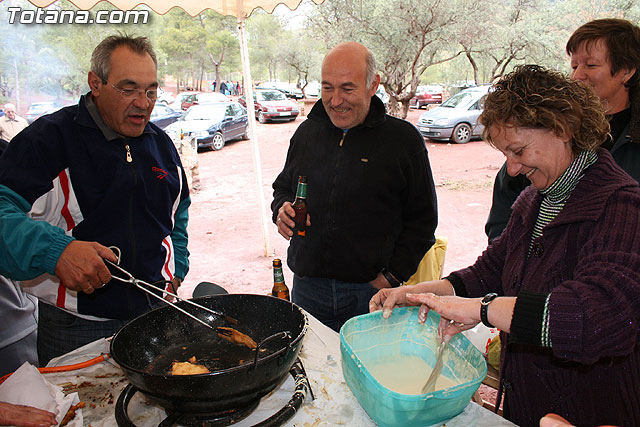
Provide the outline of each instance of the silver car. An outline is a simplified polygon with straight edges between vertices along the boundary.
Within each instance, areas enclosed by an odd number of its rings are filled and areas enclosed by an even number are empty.
[[[468,142],[473,138],[481,135],[484,127],[478,122],[478,118],[482,111],[482,102],[491,86],[485,85],[464,90],[449,98],[439,106],[421,115],[417,124],[418,129],[424,137],[436,140],[450,140],[455,143],[463,144]]]

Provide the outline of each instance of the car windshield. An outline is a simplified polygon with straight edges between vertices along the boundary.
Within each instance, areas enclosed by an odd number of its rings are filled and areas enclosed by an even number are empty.
[[[467,92],[463,91],[451,97],[441,104],[441,107],[450,108],[457,108],[466,105],[473,100],[477,98],[477,93],[473,92]]]
[[[49,109],[57,107],[56,106],[56,104],[52,102],[49,102],[45,103],[35,103],[30,106],[29,110],[33,112],[34,111],[45,111]]]
[[[256,95],[258,101],[273,101],[286,100],[286,99],[285,95],[281,92],[277,91],[258,91]]]
[[[185,121],[202,120],[208,120],[221,121],[224,117],[225,109],[225,105],[215,105],[201,106],[197,105],[190,108],[185,114],[184,119]]]

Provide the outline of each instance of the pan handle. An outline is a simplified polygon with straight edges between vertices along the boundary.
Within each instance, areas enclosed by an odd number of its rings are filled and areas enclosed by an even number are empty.
[[[290,331],[281,331],[266,338],[260,341],[257,346],[255,352],[254,361],[253,366],[249,369],[251,370],[255,369],[257,366],[259,352],[262,346],[267,342],[279,337],[284,338],[288,338],[288,342],[287,347],[289,347],[291,342],[291,335]]]

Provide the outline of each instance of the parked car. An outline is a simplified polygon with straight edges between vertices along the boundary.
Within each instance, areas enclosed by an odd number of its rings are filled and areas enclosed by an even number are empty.
[[[150,117],[150,121],[158,126],[163,129],[170,124],[178,120],[182,115],[182,111],[175,111],[165,104],[160,102],[156,102],[156,103]]]
[[[416,95],[410,100],[410,107],[419,109],[426,105],[433,104],[438,104],[442,103],[442,97],[443,87],[436,85],[423,85],[417,87],[416,91]]]
[[[184,112],[190,107],[194,105],[209,103],[218,102],[229,102],[230,100],[227,96],[221,93],[217,92],[211,92],[207,93],[198,93],[192,94],[188,96],[183,100],[181,108]]]
[[[173,96],[171,92],[166,91],[159,87],[158,90],[158,95],[156,101],[156,102],[160,103],[164,103],[166,105],[173,103],[175,101],[175,97]]]
[[[175,111],[182,111],[182,105],[183,101],[191,95],[199,93],[200,92],[188,91],[186,92],[182,92],[178,93],[173,102],[169,104],[169,107],[173,109]]]
[[[64,106],[61,102],[57,101],[46,101],[44,102],[38,102],[32,103],[26,114],[26,121],[30,124],[38,118],[43,115],[52,113],[58,110]]]
[[[480,136],[484,128],[477,120],[482,111],[483,100],[488,92],[490,86],[486,85],[466,89],[449,98],[439,106],[422,114],[418,121],[417,126],[422,135],[428,138],[436,140],[449,140],[461,144],[469,142],[474,137]]]
[[[286,97],[294,99],[300,99],[304,98],[303,92],[293,84],[281,82],[265,82],[256,87],[256,89],[272,89],[278,90],[285,94]]]
[[[305,92],[306,97],[318,97],[318,99],[321,95],[321,84],[317,82],[309,82],[304,89],[304,94]]]
[[[253,94],[256,119],[261,123],[265,123],[268,121],[291,121],[295,120],[299,113],[299,109],[297,104],[290,100],[281,92],[277,90],[266,90],[256,89]],[[239,98],[240,104],[246,107],[246,98],[243,96]]]
[[[390,97],[382,85],[379,85],[375,95],[379,97],[382,101],[385,106],[386,107],[389,101]]]
[[[185,112],[180,119],[165,128],[165,132],[174,136],[182,134],[186,136],[195,136],[199,148],[211,147],[215,151],[222,149],[227,141],[238,138],[247,139],[248,118],[246,110],[236,102],[223,102],[194,105]]]

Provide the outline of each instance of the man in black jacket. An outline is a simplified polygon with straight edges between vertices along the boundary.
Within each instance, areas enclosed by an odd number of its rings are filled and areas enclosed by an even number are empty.
[[[328,53],[322,64],[322,96],[292,137],[284,168],[274,182],[273,218],[281,235],[290,241],[287,262],[294,274],[292,297],[294,302],[336,331],[351,317],[368,312],[369,299],[381,288],[399,285],[415,272],[420,261],[436,240],[434,234],[437,223],[437,204],[434,183],[423,137],[410,123],[385,114],[384,104],[375,96],[380,80],[372,53],[361,44],[349,42],[337,46]],[[305,237],[293,236],[294,212],[291,204],[295,197],[298,177],[302,175],[307,176],[307,203],[309,212]]]

